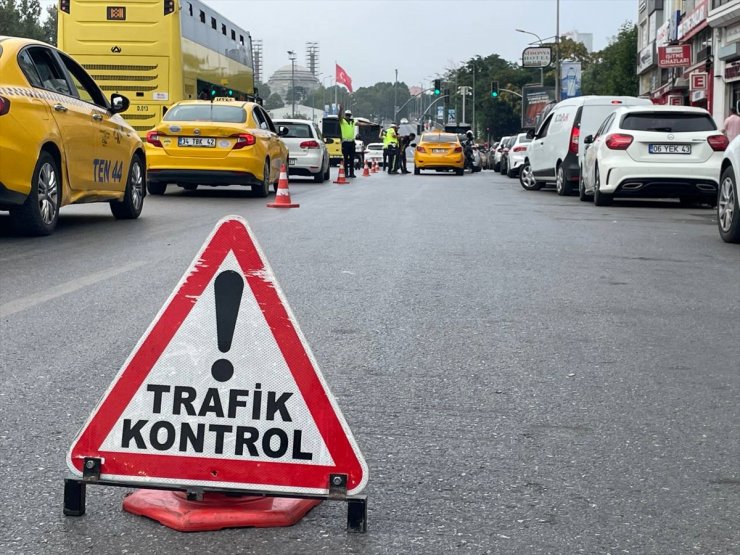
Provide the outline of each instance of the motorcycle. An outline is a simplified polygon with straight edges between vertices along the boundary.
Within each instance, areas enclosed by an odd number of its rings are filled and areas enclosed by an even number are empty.
[[[474,146],[474,142],[472,138],[466,135],[461,141],[461,147],[462,145],[465,159],[464,165],[464,169],[469,169],[473,174],[482,170],[480,156]]]

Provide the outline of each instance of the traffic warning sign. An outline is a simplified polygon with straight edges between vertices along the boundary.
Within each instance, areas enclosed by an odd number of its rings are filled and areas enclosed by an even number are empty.
[[[67,461],[74,476],[82,477],[85,458],[100,459],[100,480],[302,494],[328,494],[330,475],[346,474],[348,495],[359,493],[368,481],[367,466],[273,274],[246,221],[234,215],[221,220],[157,316],[146,331],[71,446]]]

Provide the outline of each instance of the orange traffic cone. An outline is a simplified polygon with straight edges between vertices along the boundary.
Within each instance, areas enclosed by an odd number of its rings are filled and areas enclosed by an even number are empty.
[[[369,162],[365,161],[364,165],[363,174],[361,175],[366,176],[370,176],[370,172],[369,168],[368,163]]]
[[[339,167],[339,171],[337,180],[333,181],[333,183],[342,185],[343,184],[348,184],[349,182],[345,177],[345,173],[343,165],[340,163]]]
[[[267,204],[267,207],[282,208],[293,208],[301,206],[296,203],[292,203],[288,187],[288,179],[285,165],[283,163],[281,169],[275,201],[276,202]]]
[[[372,173],[378,173],[379,169],[377,160],[376,159],[373,163]]]

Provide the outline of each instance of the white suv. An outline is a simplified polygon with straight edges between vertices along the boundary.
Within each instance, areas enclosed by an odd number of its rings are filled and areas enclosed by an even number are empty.
[[[705,109],[680,106],[635,106],[619,108],[606,118],[595,134],[583,138],[588,147],[583,158],[579,193],[582,201],[592,196],[596,205],[609,205],[615,196],[628,197],[671,198],[678,197],[683,205],[701,201],[713,205],[717,202],[718,172],[728,141],[725,135],[721,134],[710,114]]]
[[[526,190],[537,190],[547,183],[554,183],[559,195],[568,195],[579,182],[579,158],[584,152],[583,138],[587,135],[595,133],[599,126],[610,113],[623,106],[652,105],[649,99],[625,96],[583,96],[565,100],[555,105],[543,121],[536,133],[530,131],[527,136],[533,139],[528,149],[527,156],[520,172],[520,183]]]

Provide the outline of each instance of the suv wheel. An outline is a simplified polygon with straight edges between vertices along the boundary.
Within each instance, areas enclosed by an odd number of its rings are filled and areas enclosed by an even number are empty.
[[[737,191],[737,186],[732,168],[728,167],[722,174],[720,187],[718,192],[717,213],[718,226],[720,235],[725,242],[732,243],[740,243],[740,206]]]

